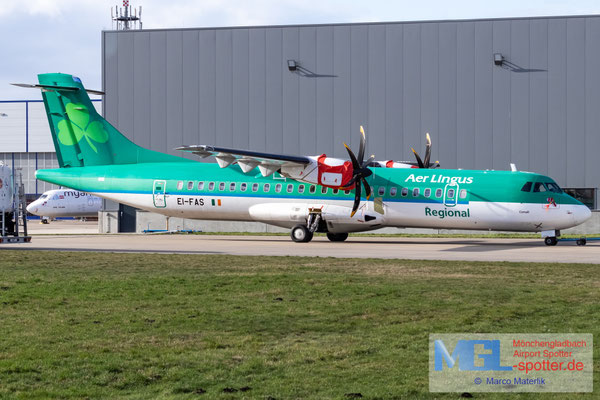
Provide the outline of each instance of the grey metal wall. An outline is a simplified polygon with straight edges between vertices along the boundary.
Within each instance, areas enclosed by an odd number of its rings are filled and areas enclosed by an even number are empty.
[[[430,132],[434,143],[433,157],[449,168],[508,169],[511,161],[521,169],[549,174],[565,187],[600,187],[600,169],[597,155],[600,150],[600,16],[578,17],[301,26],[103,32],[103,80],[106,93],[104,107],[106,117],[138,144],[174,154],[173,148],[183,144],[212,144],[303,155],[322,154],[346,157],[342,141],[357,149],[359,124],[367,129],[368,151],[381,159],[412,160],[410,146],[423,150],[425,132]],[[296,59],[303,68],[295,73],[287,70],[287,59]],[[502,53],[508,63],[501,67],[493,64],[493,53]]]

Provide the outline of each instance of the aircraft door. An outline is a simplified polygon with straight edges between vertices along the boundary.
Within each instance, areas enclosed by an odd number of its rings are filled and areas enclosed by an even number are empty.
[[[452,207],[456,206],[458,201],[459,187],[457,183],[456,182],[452,182],[452,183],[447,184],[444,189],[444,205],[448,207]]]
[[[166,200],[165,196],[166,190],[166,180],[155,180],[153,184],[153,203],[156,208],[166,208]]]
[[[94,203],[94,198],[91,196],[87,196],[87,202],[89,207],[93,207]]]

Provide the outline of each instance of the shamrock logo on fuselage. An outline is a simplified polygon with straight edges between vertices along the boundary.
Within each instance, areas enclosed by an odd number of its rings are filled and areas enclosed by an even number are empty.
[[[93,142],[100,143],[106,143],[108,140],[108,134],[104,128],[103,124],[99,121],[94,121],[90,122],[90,116],[88,108],[80,103],[68,103],[66,106],[66,111],[70,124],[70,128],[66,119],[62,120],[58,123],[58,140],[64,145],[71,146],[78,142],[84,137],[91,148],[97,153],[97,149]]]

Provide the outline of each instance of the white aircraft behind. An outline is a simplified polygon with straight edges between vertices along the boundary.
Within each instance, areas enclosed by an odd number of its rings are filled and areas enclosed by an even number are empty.
[[[70,189],[55,189],[44,193],[27,207],[27,211],[34,215],[40,216],[42,223],[48,223],[49,218],[66,217],[77,217],[96,216],[102,205],[102,201],[99,197],[83,192]]]

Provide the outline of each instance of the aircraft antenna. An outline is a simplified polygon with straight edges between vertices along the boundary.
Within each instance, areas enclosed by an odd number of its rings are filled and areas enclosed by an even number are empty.
[[[142,23],[141,19],[142,7],[140,6],[136,9],[129,4],[129,0],[123,0],[123,7],[115,6],[114,13],[111,7],[111,12],[112,28],[118,30],[131,30],[142,29]]]

